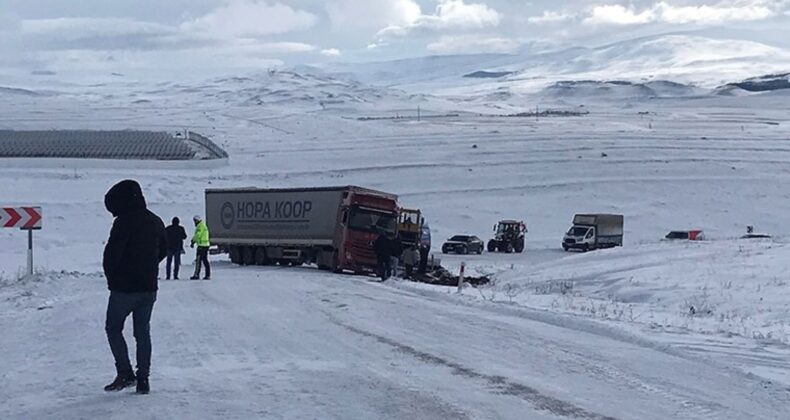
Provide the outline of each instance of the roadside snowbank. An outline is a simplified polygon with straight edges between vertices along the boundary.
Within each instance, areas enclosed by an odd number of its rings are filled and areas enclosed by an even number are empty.
[[[503,269],[496,276],[496,281],[489,287],[465,290],[464,294],[480,296],[484,299],[572,313],[610,321],[620,321],[655,330],[685,330],[697,333],[747,337],[767,342],[790,344],[790,289],[788,282],[790,244],[769,240],[731,240],[706,242],[665,242],[575,255],[529,268]]]

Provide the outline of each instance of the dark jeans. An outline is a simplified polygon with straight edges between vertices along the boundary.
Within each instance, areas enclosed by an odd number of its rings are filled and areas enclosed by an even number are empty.
[[[384,257],[377,257],[377,273],[382,280],[386,280],[390,277],[391,273],[391,261],[390,257],[386,256]]]
[[[405,278],[410,279],[414,278],[413,277],[413,270],[414,266],[411,264],[406,264],[405,267]]]
[[[123,334],[124,323],[131,312],[133,319],[133,332],[136,343],[137,377],[142,378],[148,378],[150,370],[151,354],[150,321],[153,306],[157,296],[156,292],[148,292],[130,293],[111,291],[107,309],[105,328],[111,350],[114,356],[116,369],[119,376],[131,375],[132,369],[128,354],[128,349]]]
[[[209,247],[197,247],[197,255],[195,267],[194,277],[199,277],[201,270],[201,265],[205,265],[205,277],[210,277],[210,271],[211,273],[210,264],[208,258]]]
[[[172,272],[174,278],[178,278],[181,261],[181,249],[177,250],[169,250],[167,255],[166,266],[166,278],[170,279],[171,275],[171,267],[173,268]]]

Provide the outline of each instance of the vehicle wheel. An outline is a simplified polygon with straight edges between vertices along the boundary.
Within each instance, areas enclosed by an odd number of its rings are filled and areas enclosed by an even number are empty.
[[[492,240],[488,242],[487,247],[488,252],[496,252],[496,243]]]
[[[587,252],[591,249],[590,248],[588,244],[584,244],[582,247],[582,252]]]
[[[567,252],[569,248],[567,248],[569,247],[563,244],[562,246],[563,250]]]
[[[266,252],[265,247],[259,247],[255,249],[254,263],[261,266],[269,264],[269,260],[266,256]]]
[[[505,253],[512,253],[514,249],[512,244],[508,243],[505,247]]]
[[[242,263],[242,258],[241,251],[240,247],[236,246],[230,246],[229,251],[229,256],[232,263],[241,265]]]
[[[242,257],[242,261],[243,265],[254,265],[255,263],[255,248],[251,246],[245,246],[244,248],[243,246]]]
[[[343,273],[343,269],[339,267],[339,255],[338,251],[334,251],[333,254],[330,270],[335,273]]]
[[[525,240],[522,239],[518,240],[515,246],[515,252],[520,253],[522,253],[523,252],[525,247],[524,241]]]
[[[478,249],[477,254],[480,255],[483,253],[483,247],[482,243]]]
[[[468,247],[464,246],[466,247],[462,247],[459,252],[460,254],[465,255],[469,253]]]

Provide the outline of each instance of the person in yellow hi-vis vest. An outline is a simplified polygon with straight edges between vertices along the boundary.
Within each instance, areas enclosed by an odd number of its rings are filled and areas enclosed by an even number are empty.
[[[194,280],[198,280],[200,277],[201,265],[205,265],[205,275],[204,280],[210,280],[210,264],[208,258],[210,244],[209,231],[205,221],[197,214],[193,219],[195,226],[195,231],[191,241],[191,248],[197,246],[197,251],[194,275],[189,279]]]

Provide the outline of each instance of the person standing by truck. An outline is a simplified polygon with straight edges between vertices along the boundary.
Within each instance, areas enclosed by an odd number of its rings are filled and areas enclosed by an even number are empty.
[[[181,262],[181,254],[184,252],[183,247],[183,242],[188,238],[184,228],[180,225],[180,221],[178,217],[174,217],[172,220],[172,224],[165,229],[167,237],[167,249],[166,272],[166,280],[171,279],[171,267],[174,280],[178,280],[179,273]]]
[[[392,244],[393,240],[389,238],[387,233],[382,231],[373,243],[373,248],[377,261],[377,273],[381,279],[383,281],[387,280],[391,274],[391,253],[393,248]]]
[[[405,279],[412,279],[414,272],[414,266],[420,262],[420,256],[417,250],[414,245],[409,245],[403,252],[402,256],[402,260],[405,267]]]
[[[425,273],[427,269],[428,258],[430,253],[431,247],[431,238],[430,229],[428,225],[424,224],[422,228],[421,233],[419,244],[419,252],[420,258],[418,270],[419,273]]]
[[[390,272],[392,277],[398,277],[399,273],[400,258],[401,258],[404,248],[401,239],[399,235],[394,235],[390,240],[391,251],[390,252]]]
[[[205,264],[205,275],[204,280],[209,280],[211,271],[208,256],[210,244],[209,231],[205,222],[200,215],[196,215],[193,219],[195,226],[195,231],[191,243],[191,248],[197,246],[195,268],[194,275],[189,279],[193,280],[197,280],[200,278],[201,266]]]

